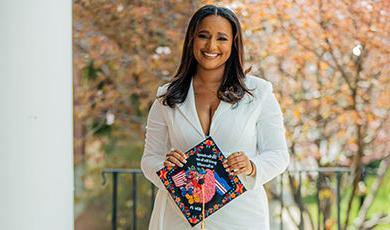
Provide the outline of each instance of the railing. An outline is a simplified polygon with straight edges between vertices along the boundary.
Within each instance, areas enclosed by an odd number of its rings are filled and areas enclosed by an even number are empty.
[[[137,229],[137,215],[136,217],[137,209],[137,202],[135,202],[137,199],[137,175],[142,174],[142,171],[139,169],[105,169],[102,171],[103,185],[106,183],[106,174],[112,174],[112,210],[111,225],[112,230],[117,230],[117,206],[118,184],[118,176],[122,174],[127,174],[131,175],[132,179],[131,194],[133,202],[132,211],[132,228],[133,230]],[[150,210],[152,210],[155,196],[155,187],[151,182],[151,203],[152,205]]]
[[[317,174],[316,181],[317,226],[317,229],[321,229],[321,220],[320,195],[321,185],[320,180],[323,175],[329,176],[331,174],[335,175],[336,179],[336,201],[337,229],[341,230],[340,209],[341,197],[340,193],[341,185],[341,179],[344,174],[350,173],[350,168],[319,168],[317,169],[288,170],[279,177],[279,185],[280,217],[280,229],[283,230],[283,216],[285,205],[283,197],[285,185],[285,176],[287,175],[289,178],[298,176],[298,184],[296,192],[297,192],[297,197],[301,200],[297,204],[299,208],[300,221],[298,226],[300,230],[304,228],[303,221],[303,215],[304,209],[301,190],[302,188],[302,174],[308,174],[313,173]],[[136,190],[138,181],[137,175],[142,175],[142,171],[139,169],[104,169],[102,172],[103,184],[106,184],[106,174],[111,174],[112,178],[112,211],[111,222],[112,230],[117,230],[117,210],[118,188],[118,177],[123,174],[131,175],[131,198],[133,202],[132,209],[132,216],[130,217],[132,222],[132,229],[137,230],[137,199],[138,195]],[[151,194],[150,197],[151,204],[150,211],[152,210],[155,197],[155,191],[156,189],[154,185],[150,183]]]
[[[320,197],[320,178],[321,174],[336,174],[336,203],[337,207],[336,211],[337,215],[337,229],[339,230],[341,229],[340,208],[341,201],[340,197],[340,193],[341,179],[342,175],[346,173],[350,173],[350,168],[332,167],[327,167],[325,168],[309,169],[289,170],[280,176],[280,191],[281,197],[283,194],[284,183],[283,176],[286,174],[298,174],[298,188],[297,190],[299,199],[302,199],[302,195],[301,191],[302,185],[302,174],[305,173],[305,174],[312,173],[317,173],[316,186],[317,218],[317,229],[325,229],[325,227],[321,228],[321,218]],[[303,220],[303,202],[299,203],[298,204],[300,216],[300,220],[298,228],[302,230],[304,229]],[[283,197],[280,200],[281,205],[280,218],[280,229],[283,230],[283,214],[284,206]]]

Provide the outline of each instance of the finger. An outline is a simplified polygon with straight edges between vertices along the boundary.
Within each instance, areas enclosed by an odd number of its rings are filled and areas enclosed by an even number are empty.
[[[187,164],[186,158],[185,160],[185,156],[184,158],[183,155],[178,152],[172,152],[172,155],[171,156],[179,160],[180,161],[185,164],[186,162]]]
[[[167,158],[168,156],[172,156],[177,150],[175,148],[171,148],[170,151],[166,154]]]
[[[232,167],[234,166],[229,166],[225,168],[227,172],[230,172],[228,173],[235,171],[236,169],[237,171],[239,167],[236,166]]]
[[[226,162],[229,166],[232,162],[236,161],[236,156],[231,155],[227,158]]]
[[[239,162],[246,161],[246,157],[242,155],[229,159],[228,160],[227,164],[230,166],[231,166]]]
[[[226,161],[225,159],[222,163],[222,164],[225,169],[229,167],[227,159]]]
[[[248,170],[244,167],[241,168],[236,170],[232,172],[232,175],[236,175],[243,174]]]
[[[235,172],[243,168],[246,169],[248,169],[248,165],[244,162],[240,162],[238,163],[237,163],[234,165],[227,168],[227,172]]]
[[[183,165],[178,159],[172,156],[170,156],[165,160],[168,161],[180,167],[184,166]]]
[[[233,169],[228,173],[231,175],[239,175],[236,173],[240,171],[240,169]]]
[[[247,167],[248,165],[249,164],[245,161],[239,161],[235,163],[231,165],[230,164],[230,168],[234,169],[238,169],[243,167]]]
[[[186,163],[186,160],[185,159],[189,158],[188,157],[187,155],[179,150],[172,148],[170,152],[165,156],[169,157],[167,156],[173,156],[177,158],[184,163]],[[181,157],[176,157],[179,155]],[[183,160],[184,159],[184,162]]]
[[[187,159],[188,157],[185,153],[179,150],[175,149],[175,152],[179,153],[184,159]]]
[[[166,160],[167,161],[164,161],[163,165],[169,167],[170,166],[174,166],[176,165],[172,163]]]
[[[246,168],[247,170],[247,164],[244,162],[238,162],[233,165],[228,167],[227,170],[228,172],[233,174],[236,175],[238,171],[244,169],[244,172]]]
[[[228,172],[230,172],[230,168],[232,165],[232,161],[233,163],[237,160],[231,155],[225,160],[224,160],[223,164],[222,162],[224,168],[227,169]]]
[[[170,153],[172,153],[176,152],[180,154],[183,158],[187,159],[188,157],[185,153],[177,149],[173,148],[171,148]]]
[[[176,150],[173,152],[171,152],[167,153],[167,158],[170,157],[176,158],[178,160],[185,164],[186,162],[187,164],[187,161],[180,153],[176,152]]]
[[[240,151],[239,152],[235,152],[229,155],[227,159],[230,160],[241,157],[246,157],[246,154],[244,152]]]
[[[239,156],[232,158],[228,160],[228,164],[232,165],[232,164],[246,160],[244,159],[246,158],[242,156]]]
[[[235,158],[241,155],[241,153],[239,152],[234,152],[230,154],[227,159],[229,159],[227,160]]]

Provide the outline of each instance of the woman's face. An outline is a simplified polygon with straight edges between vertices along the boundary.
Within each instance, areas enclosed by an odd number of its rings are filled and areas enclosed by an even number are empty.
[[[193,42],[193,52],[196,59],[198,63],[198,68],[202,68],[205,70],[214,70],[220,68],[224,68],[224,64],[230,56],[233,38],[232,29],[230,22],[226,19],[220,16],[211,15],[204,18],[200,23]]]

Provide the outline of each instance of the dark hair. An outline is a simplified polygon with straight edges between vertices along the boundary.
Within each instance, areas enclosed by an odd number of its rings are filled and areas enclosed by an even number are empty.
[[[232,52],[225,64],[224,76],[217,95],[219,99],[229,103],[234,104],[243,98],[246,93],[252,95],[244,84],[245,74],[251,70],[249,68],[245,73],[243,69],[244,61],[244,51],[242,37],[241,26],[237,17],[232,11],[226,8],[213,5],[205,5],[196,11],[192,17],[188,25],[183,46],[181,61],[177,72],[172,79],[165,94],[161,95],[162,103],[173,108],[177,104],[184,102],[190,86],[191,79],[196,72],[197,61],[196,60],[193,53],[193,40],[199,24],[207,16],[214,15],[223,17],[229,21],[233,30],[233,35]]]

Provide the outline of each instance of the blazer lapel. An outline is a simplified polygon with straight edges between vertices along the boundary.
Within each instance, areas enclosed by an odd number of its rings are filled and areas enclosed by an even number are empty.
[[[191,78],[191,81],[188,93],[186,98],[184,102],[178,105],[178,109],[182,114],[194,128],[203,138],[205,135],[203,132],[199,118],[196,109],[194,92],[193,87],[193,81]]]
[[[219,119],[221,119],[221,118],[223,114],[224,113],[231,108],[232,104],[229,103],[222,100],[221,100],[217,108],[217,109],[214,114],[211,123],[214,127],[217,124]],[[212,128],[211,126],[210,130],[211,128]],[[211,130],[210,131],[211,134]]]

